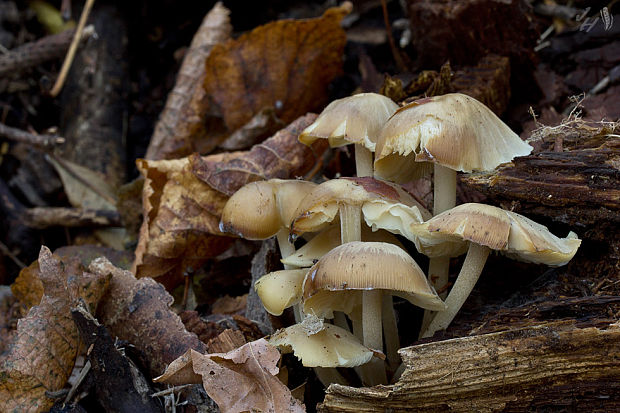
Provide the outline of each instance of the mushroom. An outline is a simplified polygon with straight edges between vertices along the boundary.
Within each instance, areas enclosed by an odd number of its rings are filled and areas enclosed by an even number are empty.
[[[279,330],[269,338],[269,343],[285,352],[293,351],[305,367],[355,367],[367,363],[373,357],[373,351],[362,345],[356,337],[346,330],[331,324],[323,324],[318,332],[307,329],[304,323],[298,323],[284,329]]]
[[[421,334],[421,338],[430,337],[438,330],[447,328],[471,292],[480,275],[490,251],[496,250],[514,259],[553,266],[565,265],[575,254],[582,241],[571,231],[567,237],[562,239],[555,236],[545,227],[519,214],[485,204],[467,203],[458,206],[434,217],[426,223],[413,225],[412,231],[420,238],[442,240],[468,241],[469,246],[465,260],[457,279],[446,300],[447,309],[437,313],[428,326]]]
[[[250,240],[263,240],[276,235],[282,256],[286,257],[294,251],[294,247],[288,240],[288,228],[299,201],[317,185],[315,183],[299,180],[290,180],[273,179],[266,181],[252,182],[243,186],[230,197],[223,209],[219,227],[222,232],[228,232]]]
[[[398,105],[387,97],[374,93],[361,93],[331,102],[323,111],[315,121],[302,132],[299,138],[300,142],[309,145],[317,139],[328,139],[330,146],[335,147],[351,144],[355,145],[356,170],[358,176],[373,176],[373,166],[372,153],[375,149],[376,140],[380,129],[388,118],[397,110]]]
[[[434,201],[433,214],[436,215],[456,206],[456,171],[489,171],[517,156],[526,156],[532,151],[532,147],[523,141],[485,105],[473,98],[463,94],[453,93],[444,95],[419,99],[397,110],[383,127],[376,146],[375,175],[396,182],[402,183],[421,176],[429,169],[429,163],[434,163]],[[447,283],[449,266],[449,257],[435,257],[429,263],[429,277],[437,289]]]
[[[443,310],[446,306],[428,283],[424,274],[415,261],[402,249],[392,244],[377,242],[349,242],[335,248],[321,258],[308,272],[304,280],[302,301],[303,311],[321,318],[333,318],[333,311],[341,311],[351,316],[353,320],[354,330],[359,327],[359,317],[361,317],[364,345],[372,349],[383,349],[382,326],[382,295],[387,294],[401,296],[415,305],[432,310]],[[371,376],[372,383],[385,382],[385,369],[375,367]],[[368,291],[373,293],[368,300]]]
[[[302,286],[304,278],[308,269],[289,269],[285,270],[275,271],[267,274],[258,279],[255,284],[255,289],[268,313],[277,316],[281,315],[285,309],[300,302],[302,293]]]

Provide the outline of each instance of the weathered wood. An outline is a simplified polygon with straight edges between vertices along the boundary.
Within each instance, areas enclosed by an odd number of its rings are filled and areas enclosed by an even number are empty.
[[[512,201],[515,211],[527,214],[549,217],[559,222],[582,227],[598,224],[600,221],[620,223],[620,136],[594,136],[586,139],[577,146],[561,152],[545,151],[529,156],[517,158],[512,162],[491,173],[477,173],[461,176],[461,182],[483,193],[493,200],[500,202]]]
[[[120,227],[121,223],[120,214],[116,211],[58,207],[36,207],[23,210],[23,216],[25,225],[33,228],[42,229],[54,226],[77,227]]]
[[[618,411],[620,407],[620,326],[618,322],[597,327],[579,327],[573,321],[560,321],[520,329],[422,344],[402,349],[401,355],[407,368],[396,385],[359,388],[335,385],[330,386],[319,411],[326,412],[416,411],[421,412],[468,412],[531,411],[537,409],[554,409],[570,407],[570,411],[586,411],[591,412]]]

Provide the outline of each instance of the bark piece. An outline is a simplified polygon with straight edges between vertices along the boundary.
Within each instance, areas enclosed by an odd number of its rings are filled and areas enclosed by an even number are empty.
[[[91,370],[89,371],[95,384],[93,389],[101,406],[107,411],[121,413],[139,412],[150,413],[163,411],[161,405],[149,395],[154,393],[149,383],[133,362],[125,356],[115,346],[115,340],[109,333],[82,305],[72,309],[72,316],[80,332],[80,336],[88,349],[87,357],[91,364]]]
[[[586,137],[564,135],[564,152],[558,152],[546,150],[529,156],[520,157],[490,173],[476,173],[462,176],[461,182],[483,193],[496,202],[518,202],[514,212],[548,217],[573,226],[592,226],[602,221],[620,223],[620,137],[601,135]]]
[[[274,238],[270,238],[262,243],[261,248],[252,260],[252,279],[250,289],[248,294],[246,310],[246,317],[256,322],[264,334],[271,334],[274,330],[272,325],[270,316],[265,309],[260,298],[256,292],[254,287],[257,280],[263,276],[282,266],[279,261],[280,255],[276,249],[276,243]]]
[[[458,65],[474,64],[486,54],[493,53],[504,55],[508,54],[518,61],[531,60],[534,56],[533,48],[538,35],[533,25],[531,17],[527,13],[527,4],[522,0],[468,0],[464,1],[446,0],[439,1],[421,0],[407,0],[413,43],[420,61],[425,67],[437,67],[449,60],[451,64]]]
[[[74,208],[52,207],[37,207],[24,210],[24,217],[26,225],[33,228],[42,229],[55,226],[74,227],[117,227],[121,226],[120,216],[118,212],[109,210],[101,210]]]
[[[572,322],[555,322],[526,328],[430,343],[408,347],[400,351],[406,370],[396,385],[367,388],[353,388],[334,384],[328,389],[325,400],[318,410],[325,412],[365,412],[390,410],[394,412],[415,410],[421,412],[441,411],[462,412],[481,411],[485,412],[551,410],[569,406],[576,411],[584,410],[592,412],[614,411],[620,408],[620,357],[620,327],[618,323],[597,327],[578,327]]]

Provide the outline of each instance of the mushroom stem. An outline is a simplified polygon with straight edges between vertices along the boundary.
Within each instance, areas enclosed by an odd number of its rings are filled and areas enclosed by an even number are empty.
[[[450,256],[441,256],[439,257],[431,258],[429,262],[428,279],[430,284],[438,291],[438,295],[443,299],[445,299],[447,295],[447,290],[445,287],[449,278],[449,268]],[[426,329],[436,313],[436,312],[430,310],[426,310],[425,309],[421,327],[421,331]],[[444,284],[439,284],[439,280],[445,280]]]
[[[466,257],[460,272],[445,302],[447,306],[446,310],[437,313],[427,328],[420,333],[420,338],[432,337],[436,331],[447,328],[470,294],[480,275],[490,252],[490,248],[473,243],[470,243]]]
[[[373,176],[373,153],[360,144],[355,144],[355,151],[356,173],[358,177]]]
[[[362,306],[362,317],[364,345],[370,349],[383,350],[382,321],[381,313],[382,313],[382,290],[370,290],[368,291],[363,291]],[[368,373],[367,379],[369,380],[368,385],[387,384],[387,378],[383,360],[372,359],[367,365]]]
[[[277,232],[276,237],[282,258],[287,258],[295,252],[295,247],[289,240],[289,232],[288,228],[284,227]],[[294,268],[289,265],[284,264],[284,269],[289,269]]]
[[[335,368],[313,367],[315,374],[319,380],[326,388],[334,383],[344,385],[351,385]]]
[[[381,317],[382,295],[381,291],[370,290],[362,292],[362,320],[363,342],[366,347],[382,351],[383,345]],[[341,223],[341,240],[342,244],[355,241],[361,241],[361,206],[342,204],[339,207],[339,211]],[[387,383],[387,379],[383,361],[372,359],[365,367],[370,385],[381,384]]]
[[[456,171],[454,170],[435,163],[434,166],[434,196],[433,215],[437,215],[454,207],[456,203]]]
[[[287,227],[282,227],[276,235],[276,239],[281,253],[281,258],[287,258],[295,252],[295,247],[293,243],[289,242],[289,231]],[[300,304],[296,304],[291,307],[293,307],[293,311],[295,322],[298,323],[302,321],[303,317]],[[296,268],[286,264],[283,264],[285,270]]]
[[[361,207],[357,205],[349,205],[344,203],[339,206],[339,212],[341,224],[341,243],[343,244],[355,241],[361,241]]]
[[[385,338],[385,342],[387,361],[391,372],[394,372],[400,362],[400,358],[398,354],[398,350],[400,347],[399,337],[393,303],[393,296],[390,294],[384,294],[383,297],[382,307],[383,327],[383,331]]]

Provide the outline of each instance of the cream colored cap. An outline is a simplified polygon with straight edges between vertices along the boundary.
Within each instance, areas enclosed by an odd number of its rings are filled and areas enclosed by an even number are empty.
[[[413,225],[412,230],[419,242],[437,243],[442,240],[454,242],[465,241],[473,242],[499,251],[512,258],[527,262],[539,263],[554,266],[560,266],[566,264],[575,254],[582,241],[572,232],[565,238],[559,238],[554,235],[544,226],[516,213],[485,204],[467,203],[458,206],[434,217],[422,225]]]
[[[362,294],[364,290],[378,289],[403,297],[415,305],[437,311],[445,309],[445,305],[428,282],[424,273],[410,255],[396,245],[379,242],[355,242],[344,244],[335,248],[325,255],[308,271],[303,284],[303,311],[320,317],[333,318],[333,311],[342,311],[350,315],[361,307]]]
[[[421,176],[428,167],[415,162],[433,162],[457,171],[467,172],[492,170],[502,163],[511,161],[514,157],[527,155],[532,151],[532,147],[523,141],[485,105],[473,98],[463,94],[454,93],[417,100],[399,109],[385,124],[380,134],[376,148],[375,173],[382,178],[397,182],[405,182]]]
[[[301,360],[303,366],[310,367],[355,367],[366,363],[373,357],[373,352],[361,344],[357,338],[349,332],[339,327],[329,324],[324,324],[321,330],[313,334],[304,328],[303,322],[277,331],[269,339],[270,344],[280,349],[284,352],[289,352],[293,351],[296,357]]]
[[[282,270],[269,273],[257,280],[255,284],[255,289],[261,300],[265,309],[271,314],[278,316],[282,314],[285,309],[300,302],[302,293],[302,287],[304,278],[308,269],[295,269],[293,270]]]
[[[298,235],[308,232],[314,232],[319,231],[328,226],[335,218],[338,213],[340,204],[356,205],[361,206],[366,203],[385,204],[392,204],[399,203],[411,207],[411,213],[418,216],[418,222],[430,218],[431,214],[420,204],[416,201],[398,185],[382,180],[370,177],[358,177],[356,178],[348,178],[332,179],[321,184],[311,191],[299,204],[295,213],[295,217],[290,227],[291,234]]]
[[[374,93],[363,93],[336,100],[330,103],[313,123],[304,130],[299,137],[299,141],[307,145],[311,144],[318,139],[328,139],[330,146],[335,147],[353,143],[362,145],[367,149],[374,152],[379,131],[390,116],[398,109],[398,105],[385,96]]]
[[[299,180],[290,180],[273,179],[266,181],[259,181],[246,184],[230,197],[223,209],[219,228],[223,232],[228,232],[250,240],[260,240],[272,237],[282,228],[288,228],[299,201],[317,185],[315,183]]]

